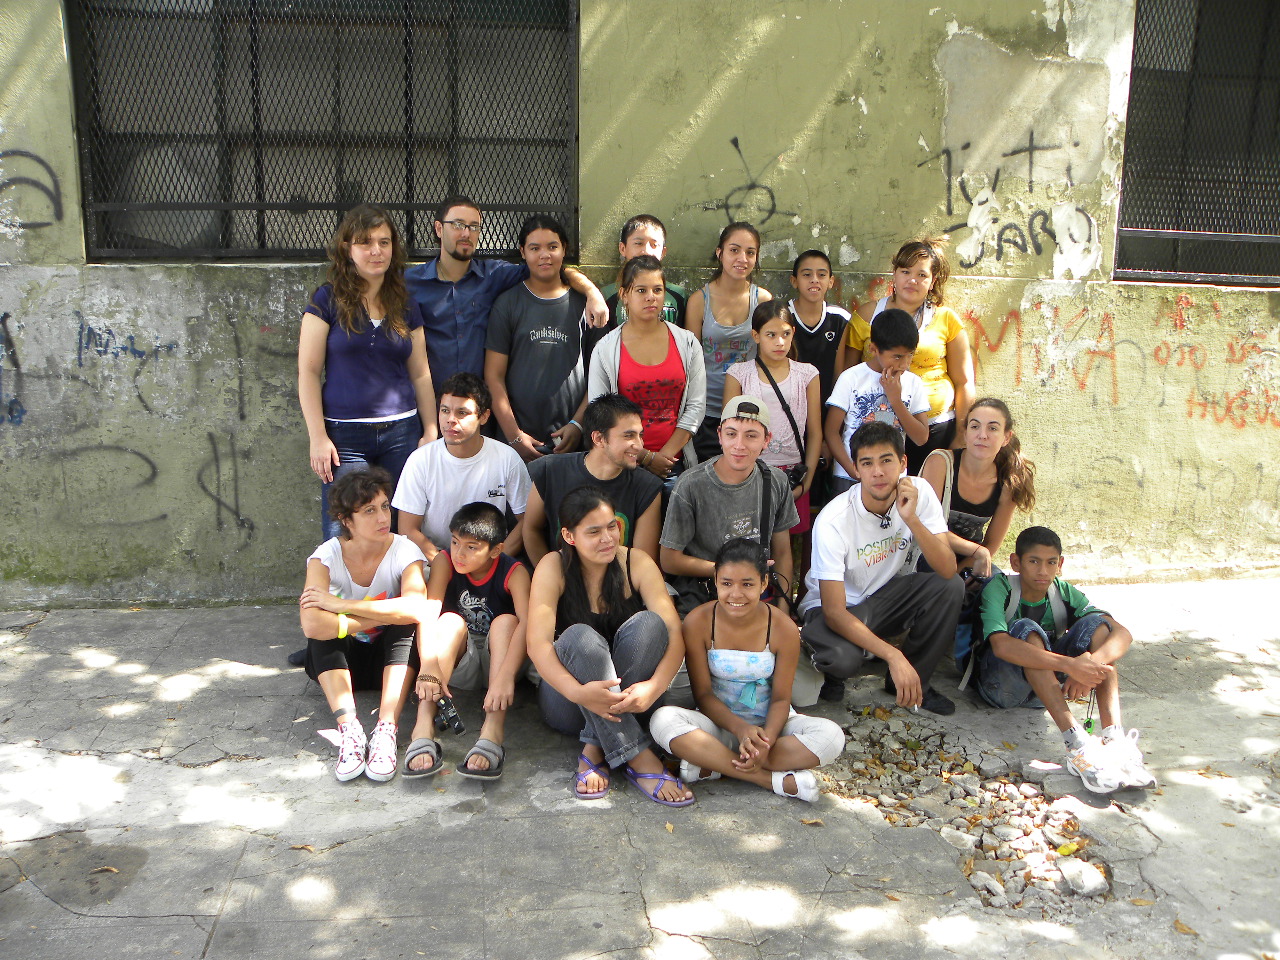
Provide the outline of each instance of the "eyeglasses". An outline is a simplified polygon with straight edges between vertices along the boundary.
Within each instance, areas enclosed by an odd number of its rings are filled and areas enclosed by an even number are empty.
[[[442,221],[458,232],[466,232],[478,234],[481,229],[481,223],[468,223],[461,220]]]

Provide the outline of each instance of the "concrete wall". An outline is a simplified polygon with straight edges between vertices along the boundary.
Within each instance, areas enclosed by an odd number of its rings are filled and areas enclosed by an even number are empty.
[[[959,263],[948,295],[966,317],[979,370],[979,392],[1001,395],[1013,406],[1026,449],[1040,467],[1040,505],[1030,518],[1060,529],[1074,576],[1129,578],[1253,572],[1280,566],[1280,467],[1273,461],[1280,418],[1280,353],[1274,293],[1110,283],[1133,12],[1128,3],[952,1],[941,5],[755,0],[630,4],[582,3],[580,155],[583,261],[601,278],[616,267],[616,229],[630,212],[653,211],[670,227],[669,262],[677,279],[697,284],[721,227],[732,217],[753,220],[766,240],[762,283],[782,294],[793,253],[814,245],[828,250],[840,273],[845,303],[880,293],[891,252],[911,234],[950,232]],[[0,13],[0,153],[0,191],[0,381],[0,604],[279,598],[296,594],[306,553],[318,539],[317,494],[294,392],[296,325],[317,266],[85,265],[69,81],[59,3],[42,0]]]

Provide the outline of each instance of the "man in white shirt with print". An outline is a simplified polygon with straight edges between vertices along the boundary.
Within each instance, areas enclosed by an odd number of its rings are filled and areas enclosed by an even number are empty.
[[[812,532],[813,555],[800,612],[803,621],[802,636],[814,663],[826,678],[820,695],[827,700],[843,699],[844,680],[856,674],[869,653],[885,661],[888,667],[884,685],[902,707],[920,707],[943,716],[955,712],[954,703],[928,685],[933,669],[953,642],[964,590],[954,555],[946,540],[947,522],[933,488],[906,475],[903,433],[887,422],[870,422],[858,428],[850,439],[850,452],[858,483],[833,499],[820,513]],[[915,573],[917,557],[922,554],[935,573]],[[899,648],[881,638],[907,632]]]
[[[429,562],[450,544],[449,522],[457,509],[471,502],[489,502],[506,514],[511,528],[502,546],[505,553],[517,557],[522,549],[522,526],[531,482],[523,460],[506,443],[482,436],[480,430],[491,414],[491,395],[483,380],[474,374],[465,371],[449,378],[439,387],[439,439],[417,448],[409,457],[396,488],[392,505],[399,513],[396,531],[417,543]]]

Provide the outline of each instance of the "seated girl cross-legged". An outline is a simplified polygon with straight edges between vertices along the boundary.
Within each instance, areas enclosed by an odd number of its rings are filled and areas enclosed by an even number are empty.
[[[694,802],[693,794],[666,772],[651,746],[644,717],[666,691],[684,656],[680,622],[656,563],[644,552],[620,546],[621,530],[614,505],[600,489],[584,485],[566,494],[558,510],[564,547],[540,560],[532,580],[527,633],[528,653],[540,675],[539,699],[545,721],[558,732],[579,737],[583,745],[573,791],[583,801],[607,795],[612,768],[623,766],[627,778],[650,799],[667,806],[686,806]]]
[[[831,720],[794,714],[789,704],[800,650],[799,629],[786,615],[760,599],[767,568],[764,552],[755,539],[731,539],[721,548],[715,562],[717,599],[692,610],[685,619],[688,674],[699,710],[663,706],[654,715],[650,729],[656,743],[681,759],[681,776],[689,782],[726,776],[750,782],[781,795],[813,802],[819,798],[817,779],[810,769],[831,762],[844,750],[844,730]]]

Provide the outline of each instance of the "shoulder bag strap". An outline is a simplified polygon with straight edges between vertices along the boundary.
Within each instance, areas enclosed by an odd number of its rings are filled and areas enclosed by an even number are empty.
[[[939,456],[943,460],[945,467],[944,484],[941,498],[940,498],[944,519],[949,520],[950,504],[952,496],[954,472],[954,455],[950,449],[939,448],[931,452],[926,459],[926,464],[929,458]],[[923,464],[920,472],[923,473]]]
[[[801,456],[801,463],[805,457],[805,443],[793,414],[776,381],[771,373],[757,354],[756,362],[764,373],[781,404],[793,431],[797,448]]]

